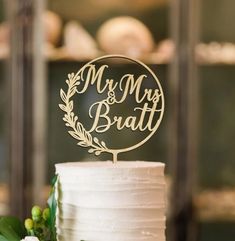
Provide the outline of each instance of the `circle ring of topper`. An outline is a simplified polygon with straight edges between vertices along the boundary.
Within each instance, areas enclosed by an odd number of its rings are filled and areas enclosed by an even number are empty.
[[[65,112],[63,119],[65,121],[65,125],[71,129],[67,132],[78,141],[77,145],[84,147],[89,148],[88,152],[96,155],[100,155],[102,153],[109,153],[113,155],[113,161],[116,162],[118,153],[127,152],[137,148],[141,146],[149,140],[157,130],[162,120],[164,112],[165,105],[164,98],[164,94],[160,82],[157,77],[151,69],[146,65],[140,61],[121,55],[107,55],[92,60],[85,64],[75,75],[74,73],[68,74],[68,79],[65,81],[68,86],[67,91],[60,90],[60,96],[63,102],[62,104],[59,104],[60,109]],[[106,59],[122,59],[127,60],[136,64],[142,67],[150,73],[153,78],[156,82],[160,92],[161,106],[160,115],[152,131],[141,141],[131,146],[125,148],[119,149],[109,149],[104,141],[100,141],[97,137],[92,137],[91,133],[85,129],[82,123],[78,121],[79,117],[74,114],[73,110],[74,102],[70,99],[78,92],[77,87],[80,83],[80,79],[79,74],[88,66],[97,62]]]

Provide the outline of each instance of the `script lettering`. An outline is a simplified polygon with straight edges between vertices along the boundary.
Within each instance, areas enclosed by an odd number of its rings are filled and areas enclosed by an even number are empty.
[[[79,95],[80,94],[85,92],[89,86],[90,85],[95,85],[96,83],[96,87],[98,94],[103,93],[106,89],[110,90],[114,90],[116,88],[117,84],[116,82],[114,85],[114,80],[112,79],[106,79],[105,83],[102,87],[103,78],[103,74],[106,68],[108,68],[108,65],[102,65],[97,71],[95,65],[90,64],[85,68],[82,71],[80,77],[81,77],[81,81],[82,89],[78,90]]]

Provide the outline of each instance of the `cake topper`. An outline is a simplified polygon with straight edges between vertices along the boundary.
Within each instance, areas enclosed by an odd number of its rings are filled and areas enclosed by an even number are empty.
[[[60,89],[60,96],[63,103],[58,105],[64,113],[63,119],[66,125],[69,129],[68,133],[77,141],[77,145],[87,148],[89,153],[93,153],[98,156],[102,153],[109,153],[113,155],[113,162],[117,162],[118,153],[127,152],[141,146],[151,138],[158,128],[163,117],[164,109],[164,94],[160,83],[157,77],[150,68],[141,62],[122,55],[108,55],[93,60],[84,65],[78,72],[69,74],[66,80],[67,90]],[[139,141],[134,138],[135,143],[127,146],[117,147],[113,147],[103,139],[105,133],[110,132],[109,142],[125,130],[134,133],[138,132],[141,133]],[[89,98],[87,102],[91,102],[88,108],[87,113],[82,112],[82,116],[86,115],[89,120],[90,124],[86,121],[82,123],[81,118],[74,112],[76,102],[75,98],[81,95],[87,95]],[[117,61],[121,62],[126,61],[134,66],[131,73],[125,73],[126,69],[117,72],[112,70],[117,65]],[[121,139],[128,139],[129,134],[122,134]],[[123,113],[123,105],[128,110],[126,114]],[[88,96],[89,90],[93,94]],[[96,94],[96,99],[92,102],[95,97]]]

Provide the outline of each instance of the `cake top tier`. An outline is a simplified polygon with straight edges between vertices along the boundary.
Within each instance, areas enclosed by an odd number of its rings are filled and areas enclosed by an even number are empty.
[[[112,180],[116,176],[117,178],[131,175],[138,176],[159,176],[164,176],[164,170],[165,164],[158,162],[134,161],[120,161],[114,164],[113,162],[109,161],[101,161],[99,162],[70,162],[66,163],[56,164],[56,173],[60,175],[65,175],[69,178],[74,175],[82,177],[87,176],[91,179],[90,175],[94,175],[97,177],[99,176],[103,178],[109,176]]]
[[[99,169],[100,168],[104,169],[109,169],[122,168],[126,169],[145,168],[149,168],[153,167],[158,168],[164,168],[165,164],[160,162],[156,162],[138,161],[119,161],[116,163],[115,164],[111,161],[99,161],[95,162],[69,162],[56,164],[56,170],[61,170],[70,168],[74,169],[79,168],[95,168]]]

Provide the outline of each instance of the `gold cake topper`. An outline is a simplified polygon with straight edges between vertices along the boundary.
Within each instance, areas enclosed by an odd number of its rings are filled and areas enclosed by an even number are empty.
[[[69,129],[68,133],[78,141],[77,145],[88,148],[88,152],[97,155],[104,153],[109,153],[113,155],[113,161],[116,162],[118,153],[127,152],[141,146],[151,138],[158,128],[163,117],[164,109],[164,96],[161,85],[157,77],[150,68],[141,62],[122,55],[108,55],[93,60],[84,65],[78,72],[69,74],[66,81],[67,87],[66,91],[60,89],[60,96],[63,103],[59,105],[60,109],[65,113],[63,119],[66,125]],[[127,147],[119,148],[112,148],[97,136],[110,130],[111,128],[119,132],[124,129],[128,129],[132,131],[148,132],[146,136],[137,143]],[[74,101],[73,97],[77,95],[81,95],[87,92],[89,88],[94,88],[100,98],[89,106],[88,115],[92,123],[89,127],[85,127],[78,117],[74,112]],[[128,73],[124,73],[118,81],[109,76],[112,72],[109,65],[102,62],[113,60],[114,64],[117,59],[124,61],[125,60],[130,62],[141,68],[140,74]],[[128,101],[136,103],[136,106],[129,113],[133,113],[125,118],[121,115],[110,116],[111,110],[115,105],[121,105]],[[155,88],[147,88],[149,82],[154,81]]]

